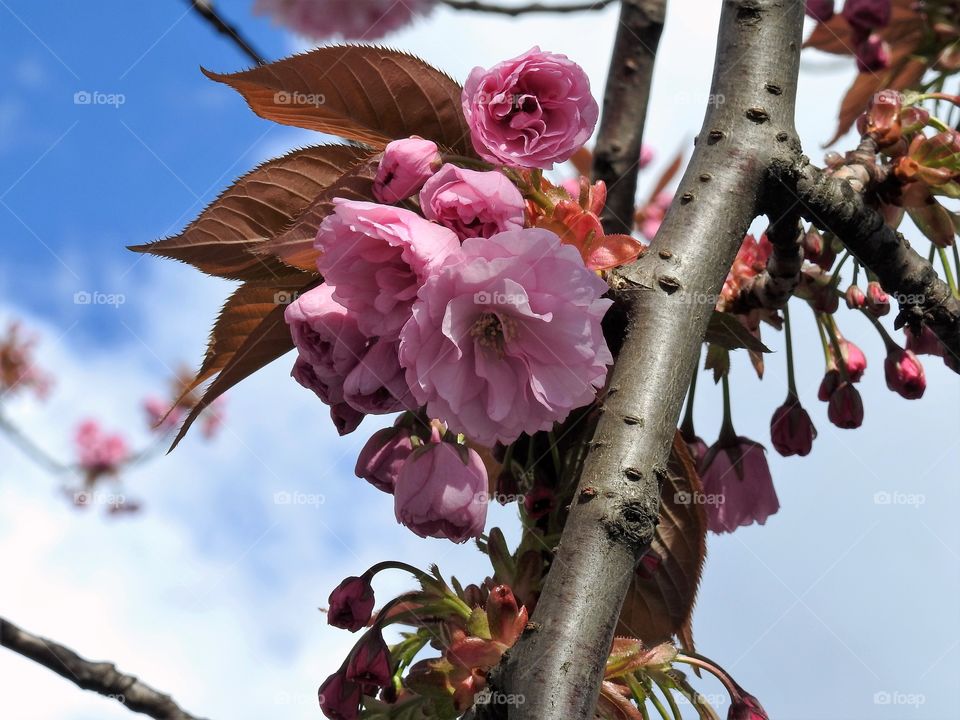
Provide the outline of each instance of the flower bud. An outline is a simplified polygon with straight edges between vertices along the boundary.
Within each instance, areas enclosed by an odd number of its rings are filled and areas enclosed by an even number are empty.
[[[769,717],[756,698],[747,693],[743,693],[738,697],[734,698],[728,713],[727,720],[769,720]]]
[[[329,720],[355,720],[360,717],[361,690],[360,686],[346,679],[342,672],[338,671],[326,679],[319,689],[318,694],[321,711]]]
[[[834,14],[834,0],[806,0],[805,9],[807,15],[818,22],[827,22]]]
[[[355,469],[356,477],[363,478],[382,491],[392,493],[402,465],[413,450],[410,430],[404,427],[392,427],[379,430],[372,435],[359,453]]]
[[[827,370],[822,380],[818,390],[818,398],[820,401],[827,402],[837,389],[840,383],[840,373],[835,367]]]
[[[392,681],[391,660],[389,650],[379,630],[372,630],[363,637],[351,657],[346,670],[346,679],[359,685],[368,694],[374,694],[376,690],[390,685]]]
[[[829,398],[828,409],[828,419],[839,428],[848,429],[859,428],[863,421],[864,413],[861,395],[851,382],[843,382],[836,389]]]
[[[868,283],[866,295],[866,309],[875,317],[881,317],[890,313],[890,301],[888,296],[877,281],[872,281]]]
[[[805,259],[811,262],[816,262],[823,250],[824,242],[822,235],[812,224],[809,229],[804,235],[802,241],[802,245]]]
[[[327,615],[328,623],[333,626],[355,632],[369,623],[375,603],[374,592],[367,578],[354,576],[344,579],[338,587],[329,595],[329,607]]]
[[[855,50],[858,70],[862,72],[876,72],[888,68],[890,64],[890,45],[876,33],[871,33],[867,38],[857,45]]]
[[[793,455],[806,456],[812,448],[812,442],[817,437],[817,432],[807,412],[800,404],[796,396],[788,395],[787,399],[774,413],[771,419],[771,439],[776,450],[783,456],[789,456]]]
[[[889,352],[884,363],[886,382],[889,389],[908,399],[919,399],[924,393],[926,386],[925,374],[922,364],[913,352],[896,347]]]
[[[511,589],[505,585],[498,585],[491,590],[486,606],[490,632],[493,638],[508,646],[512,646],[523,629],[527,620],[527,614],[525,608],[520,607]]]
[[[396,203],[415,194],[442,164],[437,146],[434,142],[414,136],[391,142],[387,145],[377,171],[373,187],[374,196],[382,203]]]
[[[890,22],[891,12],[891,0],[846,0],[842,12],[843,16],[855,30],[867,31],[885,26]]]
[[[856,310],[865,307],[866,301],[866,297],[863,291],[856,284],[851,284],[845,293],[845,299],[847,307],[852,310]]]

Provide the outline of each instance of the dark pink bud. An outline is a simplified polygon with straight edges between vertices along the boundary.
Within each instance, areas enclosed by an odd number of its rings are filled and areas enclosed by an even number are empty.
[[[886,26],[890,22],[891,12],[891,0],[846,0],[842,12],[843,16],[855,30],[870,30]]]
[[[332,592],[329,598],[328,621],[330,625],[354,632],[367,625],[371,617],[375,602],[374,593],[368,579],[361,577],[348,577]]]
[[[769,720],[769,717],[756,698],[744,692],[741,696],[734,698],[728,713],[728,720]]]
[[[863,375],[867,366],[867,361],[863,352],[853,343],[847,340],[840,340],[841,351],[846,368],[848,379],[852,382],[859,382]]]
[[[886,381],[888,388],[907,399],[919,399],[924,393],[926,386],[925,374],[922,364],[913,352],[897,347],[889,352],[884,363]]]
[[[347,666],[346,675],[347,680],[358,684],[366,694],[374,694],[376,690],[391,685],[392,681],[391,659],[389,650],[378,629],[374,630],[364,636],[355,650]]]
[[[342,673],[339,671],[328,677],[320,687],[318,693],[320,708],[324,715],[331,720],[355,720],[360,717],[361,690],[360,686],[346,679]]]
[[[882,317],[890,312],[890,302],[889,297],[886,292],[882,289],[879,283],[875,281],[871,281],[867,286],[866,301],[866,307],[869,312],[876,317]]]
[[[866,301],[866,297],[863,291],[857,285],[852,284],[845,293],[845,298],[846,304],[849,309],[856,310],[865,307]]]
[[[536,520],[549,514],[553,510],[555,496],[554,492],[546,486],[538,485],[529,492],[524,495],[523,502],[525,510],[530,519]]]
[[[490,632],[493,638],[509,646],[513,645],[526,624],[527,618],[527,613],[518,603],[511,589],[505,585],[498,585],[491,590],[486,606]]]
[[[845,429],[859,428],[863,421],[864,411],[860,394],[853,384],[849,382],[842,382],[829,398],[828,409],[828,418],[836,426]]]
[[[806,14],[810,17],[819,22],[825,22],[834,16],[834,0],[806,0],[805,7]]]
[[[383,428],[372,435],[359,453],[354,473],[384,492],[392,493],[402,465],[413,450],[410,431],[402,427]]]
[[[820,401],[827,402],[840,384],[840,375],[838,370],[834,368],[827,371],[822,380],[818,390],[818,398]]]
[[[352,432],[357,428],[365,416],[365,414],[357,410],[345,402],[340,402],[331,406],[330,411],[331,418],[334,423],[339,435],[343,436]]]
[[[805,259],[811,262],[817,262],[823,250],[824,240],[821,234],[815,227],[811,226],[809,230],[804,235],[802,243]]]
[[[805,456],[811,451],[813,440],[817,437],[817,432],[807,412],[800,404],[796,397],[788,395],[787,399],[774,413],[771,419],[771,439],[776,450],[783,456],[790,456],[794,455]]]
[[[890,45],[876,33],[872,33],[863,41],[857,45],[856,50],[857,65],[860,72],[874,72],[888,68],[890,64]]]

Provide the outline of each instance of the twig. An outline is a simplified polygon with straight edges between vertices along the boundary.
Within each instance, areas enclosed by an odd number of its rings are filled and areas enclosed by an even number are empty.
[[[170,696],[153,689],[134,676],[118,671],[113,663],[88,661],[70,649],[50,640],[32,634],[0,617],[0,645],[9,649],[44,666],[85,690],[90,690],[116,700],[133,712],[140,712],[158,720],[200,720],[179,707]]]
[[[777,221],[770,225],[766,234],[772,246],[772,252],[763,271],[745,284],[734,305],[732,312],[741,313],[758,308],[779,309],[784,307],[799,285],[804,258],[802,244],[803,230],[796,207],[786,213]]]
[[[625,308],[627,320],[624,344],[611,375],[600,418],[580,479],[581,492],[573,502],[559,547],[528,629],[490,676],[491,690],[525,698],[523,704],[509,710],[511,720],[592,720],[604,668],[621,608],[638,561],[652,540],[658,517],[660,486],[688,384],[714,303],[690,304],[690,297],[716,297],[752,219],[758,214],[768,171],[774,161],[787,162],[797,146],[794,116],[804,4],[779,0],[726,0],[723,6],[711,97],[724,97],[725,102],[709,104],[703,129],[674,201],[647,254],[611,278],[612,290]]]
[[[605,181],[607,188],[607,201],[601,220],[607,233],[631,233],[634,224],[635,200],[641,147],[657,49],[664,25],[667,0],[623,0],[603,102],[603,111],[594,154],[593,179]]]
[[[213,29],[224,35],[230,40],[257,65],[263,65],[267,63],[235,26],[226,21],[215,8],[213,0],[186,0],[201,18],[211,25]]]
[[[23,454],[52,473],[58,475],[71,471],[71,466],[57,460],[48,453],[31,439],[18,427],[4,415],[0,411],[0,429]]]
[[[558,13],[558,14],[600,10],[619,0],[595,0],[591,2],[583,2],[555,5],[544,3],[536,2],[525,5],[511,6],[506,6],[489,3],[478,0],[440,0],[443,4],[453,9],[516,16],[534,13]]]

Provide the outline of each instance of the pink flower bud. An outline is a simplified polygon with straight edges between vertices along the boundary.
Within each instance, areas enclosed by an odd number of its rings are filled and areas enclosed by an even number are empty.
[[[771,435],[772,443],[777,451],[784,456],[789,456],[793,455],[806,456],[812,448],[812,442],[817,437],[817,432],[807,412],[800,404],[796,397],[788,395],[787,399],[774,413],[771,419]]]
[[[366,634],[361,640],[351,657],[346,670],[346,679],[360,685],[366,694],[374,694],[376,690],[390,685],[392,681],[391,660],[390,652],[379,631],[375,629]]]
[[[856,429],[863,423],[864,411],[861,396],[855,386],[850,382],[842,382],[830,396],[828,404],[828,419],[837,427],[845,429]]]
[[[413,449],[410,431],[402,427],[392,427],[379,430],[371,436],[359,454],[355,469],[357,477],[365,479],[379,489],[388,493],[392,493],[401,468]]]
[[[866,297],[862,290],[856,285],[852,283],[845,293],[845,301],[848,308],[852,310],[862,309],[866,303]]]
[[[846,0],[842,12],[843,16],[855,30],[867,31],[885,26],[889,23],[891,15],[891,0]]]
[[[886,382],[889,389],[908,399],[919,399],[924,393],[926,386],[925,374],[923,366],[915,354],[911,351],[897,347],[888,353],[884,365]]]
[[[328,624],[354,632],[367,625],[371,617],[375,602],[374,592],[367,577],[351,577],[344,579],[338,587],[334,589],[328,599],[329,605],[327,614]]]
[[[284,311],[284,318],[289,327],[291,335],[300,355],[310,363],[320,377],[337,385],[356,366],[368,341],[366,337],[358,328],[355,316],[333,298],[334,288],[325,283],[298,296]]]
[[[486,520],[488,483],[486,470],[478,454],[467,447],[444,442],[430,442],[414,451],[403,465],[394,489],[396,519],[420,536],[446,538],[459,544],[482,533]]]
[[[361,690],[360,686],[346,679],[342,672],[338,671],[326,679],[319,689],[318,693],[320,708],[324,715],[331,720],[355,720],[360,717]]]
[[[426,182],[420,193],[420,204],[425,217],[451,229],[462,239],[473,237],[490,237],[498,232],[523,228],[525,213],[524,199],[517,187],[500,171],[481,172],[462,168],[446,163],[437,173]]]
[[[732,441],[718,440],[708,451],[701,465],[701,475],[705,494],[714,496],[716,502],[706,504],[708,527],[714,533],[734,532],[738,527],[755,523],[764,524],[768,517],[779,510],[779,503],[773,483],[763,446],[745,437],[736,437]]]
[[[345,402],[341,402],[331,406],[330,411],[330,415],[339,435],[343,436],[353,432],[359,425],[365,415]]]
[[[373,190],[374,195],[379,201],[390,204],[398,202],[415,194],[440,166],[441,160],[437,146],[434,142],[414,136],[409,138],[392,141],[386,146],[374,181]]]
[[[857,65],[860,72],[876,72],[888,68],[890,64],[890,45],[876,33],[871,33],[866,39],[857,45],[856,50]]]
[[[589,139],[599,117],[599,106],[591,94],[588,76],[581,67],[563,55],[545,52],[535,47],[520,56],[500,63],[488,70],[478,67],[473,69],[463,86],[462,103],[475,150],[485,159],[493,163],[522,167],[550,169],[554,163],[566,161]]]
[[[805,7],[806,14],[810,17],[819,22],[825,22],[834,16],[834,0],[806,0]]]
[[[882,289],[879,283],[875,281],[868,282],[866,297],[866,307],[869,312],[876,317],[882,317],[890,312],[890,302],[889,297],[886,292]]]
[[[769,717],[756,698],[746,692],[741,695],[733,699],[731,706],[728,712],[727,720],[769,720]]]
[[[532,520],[536,520],[549,514],[553,509],[555,502],[555,492],[550,488],[543,485],[537,485],[528,492],[523,495],[523,501],[524,509],[528,517]]]
[[[862,378],[867,366],[867,361],[863,352],[853,343],[847,340],[841,338],[839,341],[842,358],[846,368],[846,372],[848,379],[852,382],[859,382]]]

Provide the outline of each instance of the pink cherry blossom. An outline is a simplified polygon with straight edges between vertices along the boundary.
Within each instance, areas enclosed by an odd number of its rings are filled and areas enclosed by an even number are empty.
[[[408,458],[413,449],[410,429],[396,426],[382,429],[373,434],[361,450],[357,459],[355,470],[357,477],[365,479],[379,489],[388,493],[392,493],[404,461]]]
[[[436,0],[352,0],[346,3],[339,0],[255,0],[254,13],[271,16],[276,23],[284,25],[296,33],[315,40],[324,40],[335,36],[350,40],[373,41],[399,29],[413,21],[418,15],[427,15],[436,4]]]
[[[345,402],[358,411],[369,414],[383,414],[395,412],[404,409],[416,409],[416,405],[407,386],[398,358],[398,342],[380,339],[373,343],[356,366],[345,379],[343,385],[343,394]]]
[[[517,187],[499,171],[482,172],[466,169],[447,163],[425,183],[420,193],[420,204],[425,217],[451,229],[462,239],[473,237],[490,237],[498,232],[523,228],[525,208],[523,197]]]
[[[492,162],[512,166],[549,169],[556,163],[566,161],[590,138],[599,116],[599,107],[590,90],[589,79],[581,67],[563,55],[545,52],[535,47],[520,56],[500,63],[488,70],[478,67],[473,69],[465,82],[462,99],[464,113],[470,128],[474,148],[484,158]]]
[[[392,675],[392,665],[390,653],[379,629],[373,629],[366,634],[354,651],[346,668],[346,677],[349,681],[359,684],[368,694],[374,694],[381,688],[390,686]]]
[[[720,440],[710,448],[701,465],[701,471],[704,493],[708,500],[706,504],[708,528],[715,533],[733,532],[739,527],[756,523],[764,525],[768,517],[779,510],[779,503],[763,446],[745,437],[737,437],[727,441]]]
[[[607,283],[586,268],[576,248],[562,244],[554,233],[540,229],[523,229],[465,241],[460,252],[422,286],[412,316],[401,334],[400,357],[408,383],[419,404],[426,404],[429,414],[483,445],[512,442],[523,432],[532,433],[550,428],[572,410],[590,403],[603,383],[612,357],[602,334],[601,320],[612,301],[600,298],[607,289]]]
[[[364,413],[357,410],[345,402],[332,404],[330,410],[330,415],[339,435],[343,436],[353,432],[357,428],[364,417]]]
[[[414,451],[404,463],[394,489],[396,519],[421,537],[446,538],[458,544],[477,537],[482,533],[486,521],[488,480],[485,467],[477,452],[464,446],[441,441],[435,432],[435,439]]]
[[[344,670],[339,670],[326,679],[319,689],[318,695],[321,712],[331,720],[355,720],[360,717],[360,707],[362,692],[360,685],[346,679]]]
[[[98,475],[115,473],[119,467],[129,456],[129,449],[123,435],[105,432],[95,420],[89,419],[78,424],[75,433],[75,443],[77,450],[78,464],[89,473]]]
[[[350,311],[362,332],[369,336],[396,340],[400,329],[407,320],[419,287],[442,263],[447,256],[460,248],[457,236],[450,230],[428,221],[409,210],[366,202],[335,199],[335,212],[325,218],[318,231],[315,247],[323,253],[316,265],[328,284],[333,288],[332,298]]]
[[[441,160],[437,146],[434,142],[414,136],[390,142],[386,147],[379,164],[373,187],[373,194],[380,201],[386,203],[396,203],[411,196],[419,190],[427,179],[440,167]]]
[[[344,579],[331,593],[328,599],[327,621],[330,625],[355,632],[369,623],[375,603],[375,595],[368,577],[351,576]]]
[[[285,310],[284,317],[290,329],[291,335],[300,355],[313,365],[317,374],[325,379],[344,378],[357,364],[364,353],[368,340],[366,336],[359,330],[356,317],[334,299],[334,288],[327,282],[298,296]]]

